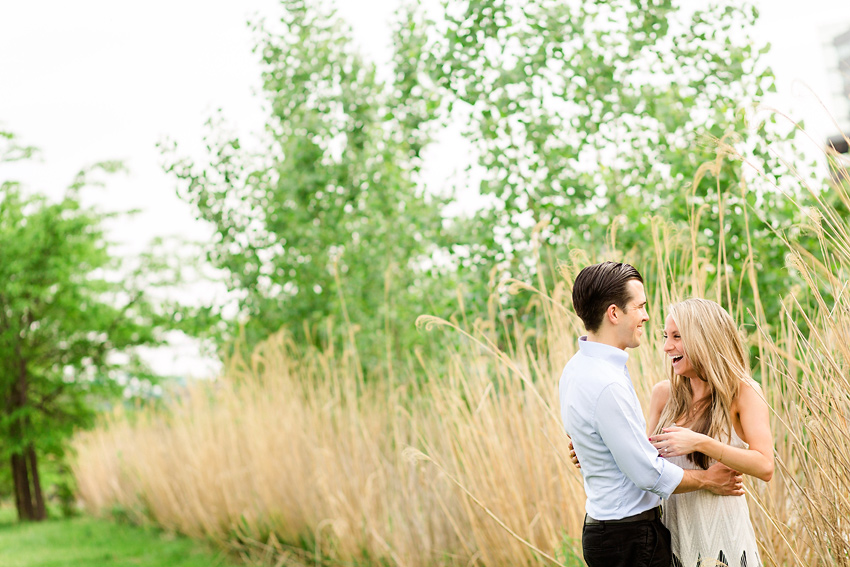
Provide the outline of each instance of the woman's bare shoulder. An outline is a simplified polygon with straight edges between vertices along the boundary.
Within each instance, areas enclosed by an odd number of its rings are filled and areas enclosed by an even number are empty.
[[[656,401],[665,404],[669,398],[671,390],[671,384],[669,379],[666,379],[659,382],[654,385],[651,394],[651,399],[654,403]]]
[[[760,384],[755,380],[751,378],[746,379],[741,381],[739,395],[746,396],[750,396],[755,395],[761,397],[763,397],[762,389]]]
[[[648,434],[652,434],[658,425],[660,417],[670,397],[670,384],[669,380],[664,380],[654,385],[651,393],[650,402],[650,407],[647,422]]]
[[[752,378],[749,378],[741,381],[739,391],[735,401],[738,405],[748,406],[755,404],[761,405],[766,403],[765,397],[760,384]]]

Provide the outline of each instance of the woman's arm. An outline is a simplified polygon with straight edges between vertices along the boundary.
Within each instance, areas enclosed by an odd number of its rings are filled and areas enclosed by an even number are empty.
[[[647,423],[647,435],[651,435],[657,426],[662,412],[670,396],[670,380],[666,380],[656,383],[651,393],[650,406]]]
[[[737,402],[738,415],[742,426],[744,439],[749,445],[748,449],[734,447],[688,429],[674,426],[663,429],[664,433],[654,436],[650,439],[664,456],[686,455],[692,452],[701,452],[737,471],[768,481],[772,478],[774,470],[773,440],[769,422],[769,409],[757,383],[749,382],[741,385]]]

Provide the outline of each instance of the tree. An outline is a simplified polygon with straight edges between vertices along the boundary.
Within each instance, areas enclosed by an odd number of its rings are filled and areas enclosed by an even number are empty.
[[[237,298],[247,344],[253,344],[284,326],[308,342],[329,318],[361,329],[364,350],[396,340],[399,333],[413,332],[413,321],[441,291],[429,288],[430,274],[425,265],[444,240],[441,213],[443,198],[425,192],[418,181],[421,157],[439,101],[419,79],[428,78],[416,56],[421,39],[415,21],[402,19],[397,29],[394,75],[387,83],[379,79],[374,65],[363,61],[352,45],[348,32],[334,13],[305,0],[282,0],[283,15],[277,25],[255,24],[256,50],[264,62],[263,87],[270,113],[262,151],[250,153],[240,139],[227,135],[225,123],[217,116],[210,121],[210,163],[200,165],[177,155],[175,143],[166,147],[167,168],[180,182],[178,193],[212,226],[215,235],[206,252],[210,263],[224,272],[227,287]],[[239,321],[232,321],[230,336],[235,336]]]
[[[738,159],[721,160],[721,167],[694,185],[700,166],[715,159],[721,138],[776,178],[787,170],[767,146],[786,137],[771,119],[755,119],[753,111],[764,93],[773,89],[773,75],[759,58],[768,49],[756,47],[748,34],[758,16],[755,7],[726,1],[698,10],[671,1],[619,0],[564,2],[544,0],[467,0],[445,4],[445,13],[428,28],[422,54],[443,97],[465,121],[466,135],[477,150],[484,180],[480,190],[491,197],[493,205],[478,214],[480,240],[474,244],[484,265],[496,264],[515,277],[529,279],[537,267],[528,261],[532,227],[548,223],[538,237],[560,257],[573,247],[603,252],[612,223],[617,227],[617,247],[626,252],[651,249],[651,217],[658,214],[681,228],[698,215],[703,219],[697,243],[724,256],[735,272],[714,275],[727,281],[731,293],[749,297],[749,289],[737,286],[742,272],[754,260],[762,283],[782,288],[788,284],[783,249],[772,231],[792,230],[799,219],[799,208],[768,184],[752,178],[746,183],[745,169]],[[760,252],[749,259],[743,251],[749,229]],[[750,214],[748,231],[744,210]]]
[[[283,325],[312,341],[320,320],[349,321],[375,344],[410,345],[398,335],[421,312],[448,313],[456,286],[463,285],[465,310],[475,313],[485,309],[492,275],[532,280],[538,268],[531,252],[534,240],[547,247],[552,258],[563,258],[573,247],[604,255],[611,226],[619,227],[617,248],[630,254],[649,249],[654,214],[683,229],[695,218],[703,220],[695,242],[714,254],[713,277],[729,298],[752,299],[752,289],[741,285],[743,271],[754,265],[763,285],[782,291],[791,282],[775,232],[795,231],[800,209],[781,193],[747,174],[739,159],[718,160],[719,168],[699,169],[715,159],[721,139],[778,179],[787,170],[767,146],[791,137],[752,112],[764,93],[773,89],[773,75],[759,58],[767,49],[756,47],[746,33],[758,17],[754,7],[725,1],[699,11],[670,1],[618,0],[467,0],[447,3],[429,20],[415,1],[402,11],[395,25],[391,73],[386,81],[357,55],[341,22],[317,1],[285,0],[279,29],[257,24],[257,48],[265,64],[264,89],[270,110],[267,146],[252,155],[218,118],[211,119],[210,163],[198,166],[167,147],[168,169],[180,180],[180,193],[216,231],[206,253],[212,264],[225,272],[228,287],[238,299],[249,345]],[[463,120],[482,179],[480,192],[490,197],[490,205],[469,218],[441,219],[443,203],[422,189],[421,156],[436,129],[450,120]],[[750,232],[759,252],[751,257],[744,250]],[[391,273],[392,293],[384,284]]]
[[[39,458],[45,455],[62,455],[64,443],[76,428],[92,424],[96,404],[121,393],[122,388],[114,379],[117,368],[127,369],[134,358],[132,347],[159,343],[157,331],[165,321],[156,314],[144,291],[135,287],[131,280],[118,280],[115,260],[110,254],[101,224],[105,215],[80,205],[79,191],[88,183],[85,171],[76,178],[61,200],[53,202],[42,196],[25,196],[17,182],[5,181],[0,186],[0,397],[0,454],[10,465],[18,517],[23,520],[43,520],[46,516],[44,493],[39,472]],[[2,132],[0,154],[7,160],[29,157],[32,151],[18,146],[14,135]],[[92,168],[114,172],[120,164],[104,163]]]

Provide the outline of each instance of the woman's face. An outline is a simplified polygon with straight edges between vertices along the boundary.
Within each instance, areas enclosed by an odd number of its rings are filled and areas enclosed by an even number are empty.
[[[663,351],[671,358],[672,362],[673,371],[678,375],[690,378],[697,378],[696,372],[691,364],[689,359],[685,353],[681,335],[672,316],[668,316],[665,322]]]

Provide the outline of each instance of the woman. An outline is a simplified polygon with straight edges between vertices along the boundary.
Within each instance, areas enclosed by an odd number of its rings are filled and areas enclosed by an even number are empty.
[[[732,317],[717,302],[701,299],[689,299],[673,306],[666,320],[664,334],[664,351],[671,359],[671,377],[655,386],[652,391],[648,424],[650,440],[662,456],[683,468],[707,468],[716,461],[740,472],[769,482],[774,471],[773,444],[769,421],[769,409],[758,384],[750,376],[745,348]],[[744,496],[716,496],[706,490],[672,495],[664,505],[663,521],[671,532],[675,567],[698,567],[717,564],[715,560],[731,567],[753,567],[760,564],[754,532]]]

